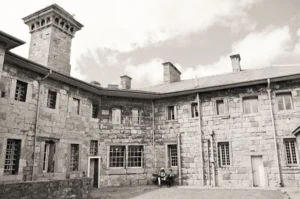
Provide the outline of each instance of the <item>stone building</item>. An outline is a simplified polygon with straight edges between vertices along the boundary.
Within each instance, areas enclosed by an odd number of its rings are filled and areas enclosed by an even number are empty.
[[[300,66],[286,66],[270,67],[252,70],[241,70],[239,54],[230,56],[233,72],[226,74],[187,80],[180,80],[180,71],[170,62],[163,63],[164,73],[164,83],[139,90],[131,89],[131,78],[125,75],[120,77],[120,89],[116,84],[105,88],[98,83],[87,83],[70,76],[70,64],[71,44],[74,34],[84,26],[58,5],[54,4],[23,18],[24,23],[30,27],[31,39],[28,60],[9,51],[24,42],[0,30],[0,181],[23,181],[73,178],[91,176],[95,187],[146,184],[152,183],[153,179],[152,174],[158,172],[160,167],[173,168],[177,173],[179,183],[185,185],[253,187],[300,186],[300,135]]]

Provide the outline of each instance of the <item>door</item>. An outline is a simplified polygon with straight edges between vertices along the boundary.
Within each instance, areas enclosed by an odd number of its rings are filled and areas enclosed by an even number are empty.
[[[93,159],[94,161],[94,168],[93,183],[93,187],[98,188],[98,179],[99,181],[98,177],[98,173],[99,175],[98,170],[98,165],[99,167],[98,163],[98,159]]]
[[[93,187],[98,188],[99,188],[99,165],[100,167],[99,162],[99,158],[89,158],[89,168],[88,177],[91,177],[92,179],[92,183]]]
[[[264,187],[265,185],[265,176],[263,162],[262,156],[251,156],[252,167],[253,181],[253,186],[256,187]]]

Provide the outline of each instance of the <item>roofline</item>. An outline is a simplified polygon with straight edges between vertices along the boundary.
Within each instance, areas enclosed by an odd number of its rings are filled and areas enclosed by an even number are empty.
[[[299,126],[291,133],[294,134],[296,136],[300,131],[300,126]]]
[[[146,99],[160,99],[165,98],[185,95],[220,90],[253,85],[263,84],[267,84],[268,78],[264,79],[260,79],[256,80],[230,84],[220,86],[216,86],[203,88],[197,88],[186,90],[164,93],[151,92],[149,91],[121,89],[112,89],[100,87],[97,86],[78,79],[64,74],[56,71],[52,71],[52,73],[49,77],[51,78],[88,91],[94,93],[98,95],[124,97]],[[16,63],[20,66],[28,69],[43,75],[47,75],[50,69],[42,65],[15,54],[11,52],[7,52],[5,58],[12,62]],[[269,78],[271,82],[277,82],[296,79],[300,79],[300,73],[296,73],[296,74],[284,76]]]
[[[9,50],[18,46],[25,44],[26,42],[23,41],[11,35],[0,30],[0,36],[4,36],[3,37],[11,42],[11,44],[9,48],[6,49]]]

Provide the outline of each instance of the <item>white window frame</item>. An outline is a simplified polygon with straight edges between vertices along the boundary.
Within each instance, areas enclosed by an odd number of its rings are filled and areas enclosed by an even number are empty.
[[[284,138],[283,140],[284,148],[286,163],[287,166],[298,166],[299,164],[298,152],[297,139],[295,138]],[[297,161],[296,163],[292,162],[293,163],[288,163],[287,151],[286,144],[287,141],[289,141],[289,150],[291,151],[289,151],[291,155],[291,161],[293,161],[292,151],[290,143],[290,141],[293,141],[294,143],[295,151],[296,161]]]
[[[259,103],[258,96],[246,96],[242,98],[243,108],[243,113],[246,114],[254,114],[259,112]],[[246,107],[245,105],[245,101],[249,101],[250,102],[250,106],[249,109],[250,107],[250,112],[247,113],[245,110],[246,110],[245,107]],[[253,100],[257,101],[257,112],[254,112],[253,109],[253,102],[251,101],[255,101]]]
[[[223,168],[230,167],[231,167],[233,162],[232,158],[231,143],[232,142],[226,141],[220,141],[218,142],[217,143],[217,147],[218,161],[219,161],[218,163],[219,167]],[[227,162],[229,156],[229,166],[228,164],[224,165],[222,159],[222,152],[220,146],[221,145],[226,143],[227,145],[228,143],[228,157],[226,156],[227,154],[225,154],[225,161]],[[226,151],[224,152],[226,153]]]
[[[275,98],[276,96],[277,107],[278,111],[287,111],[295,109],[293,107],[293,102],[292,93],[290,92],[278,92],[277,94],[276,92]],[[289,96],[290,97],[291,109],[286,109],[286,105],[285,96]],[[281,97],[282,97],[283,103],[283,107],[285,108],[281,110],[280,108],[279,110],[279,102],[278,98]]]
[[[131,111],[131,120],[133,125],[140,125],[141,121],[141,110],[136,108],[133,108]],[[134,112],[137,111],[137,116],[138,117],[134,116]],[[136,117],[137,119],[138,120],[135,119]]]
[[[111,115],[112,119],[112,124],[121,124],[122,122],[122,112],[121,108],[112,108],[112,117]],[[119,119],[116,118],[118,117]],[[119,115],[116,115],[117,114]]]
[[[170,168],[177,169],[178,167],[179,160],[178,157],[179,153],[178,155],[178,147],[177,143],[166,143],[165,146],[165,166],[166,168]],[[177,152],[177,166],[172,166],[171,161],[171,154],[170,147],[172,146],[176,146]]]

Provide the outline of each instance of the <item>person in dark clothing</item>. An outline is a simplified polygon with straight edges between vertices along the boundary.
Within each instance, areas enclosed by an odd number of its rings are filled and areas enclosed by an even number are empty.
[[[166,176],[167,178],[164,168],[161,168],[161,169],[158,175],[158,185],[161,186],[162,181],[166,181]]]
[[[168,174],[167,175],[167,183],[168,187],[170,187],[174,179],[175,175],[170,167]]]

